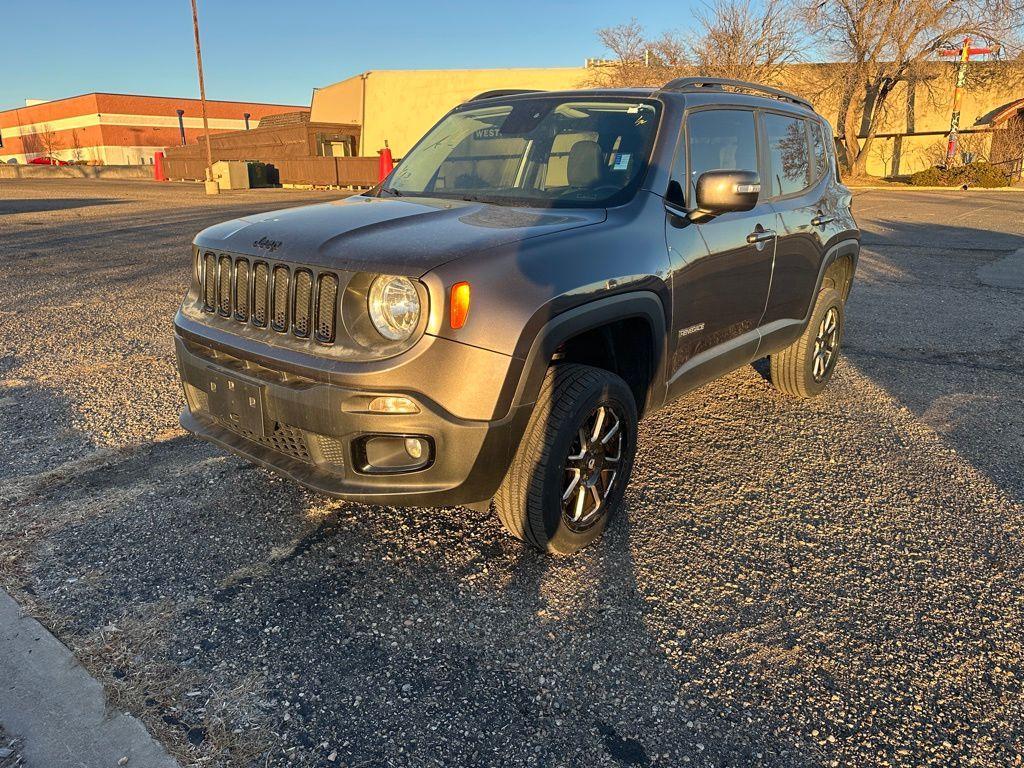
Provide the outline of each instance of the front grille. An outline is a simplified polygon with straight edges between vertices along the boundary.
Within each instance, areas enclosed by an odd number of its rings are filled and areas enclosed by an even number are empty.
[[[221,256],[219,261],[218,272],[218,312],[223,316],[227,317],[231,316],[232,306],[231,288],[232,282],[232,261],[230,257],[226,256]]]
[[[204,255],[204,308],[211,312],[215,310],[216,304],[216,265],[217,263],[215,254],[208,252]]]
[[[288,313],[289,274],[287,267],[280,265],[273,268],[273,292],[271,313],[273,329],[282,332],[287,331]]]
[[[268,312],[269,266],[263,262],[258,262],[254,268],[253,294],[254,293],[252,316],[253,323],[261,327],[266,327],[268,320]]]
[[[293,332],[299,337],[307,337],[310,331],[312,308],[311,304],[313,279],[311,273],[307,270],[298,270],[295,276],[294,308],[293,317]]]
[[[243,259],[238,259],[235,265],[235,299],[234,303],[235,311],[235,318],[243,322],[248,321],[250,308],[249,303],[249,265],[247,260]]]
[[[326,343],[332,343],[335,338],[336,315],[338,291],[338,279],[334,275],[326,274],[320,277],[316,318],[317,325],[316,336],[317,340]]]
[[[251,263],[245,258],[234,258],[228,255],[204,252],[201,264],[201,289],[203,307],[206,312],[264,328],[269,327],[281,333],[289,331],[301,338],[313,337],[319,343],[330,344],[335,342],[340,285],[338,275],[328,272],[315,274],[313,270],[304,268],[292,271],[284,264],[273,265],[263,261]]]

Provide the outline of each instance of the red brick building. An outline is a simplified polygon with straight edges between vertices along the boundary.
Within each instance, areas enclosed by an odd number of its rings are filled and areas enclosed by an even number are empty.
[[[111,165],[151,163],[155,151],[182,144],[181,129],[183,124],[186,143],[195,143],[203,134],[201,105],[198,99],[172,98],[102,93],[89,93],[0,112],[0,162],[24,163],[36,157],[50,156],[69,161],[77,160]],[[261,118],[270,115],[310,110],[305,106],[223,101],[207,101],[210,134],[246,129],[245,113],[249,114],[250,127],[256,127]],[[178,110],[183,110],[180,123]]]

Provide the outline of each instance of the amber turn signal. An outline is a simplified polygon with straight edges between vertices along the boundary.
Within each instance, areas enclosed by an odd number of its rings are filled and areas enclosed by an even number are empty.
[[[460,282],[453,285],[450,292],[450,325],[452,329],[459,329],[463,327],[467,319],[470,307],[470,284],[467,282]]]

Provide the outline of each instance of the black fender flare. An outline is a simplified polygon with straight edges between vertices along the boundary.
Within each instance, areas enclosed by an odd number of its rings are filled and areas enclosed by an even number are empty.
[[[852,288],[852,283],[858,263],[860,248],[860,241],[855,238],[848,238],[835,243],[829,246],[822,260],[816,283],[814,297],[821,291],[826,272],[839,258],[850,256],[852,263],[852,269],[849,276],[849,285],[841,287],[844,300],[848,297],[849,292]],[[814,303],[812,300],[804,322],[810,322],[810,317],[814,309]]]
[[[654,347],[655,362],[651,384],[648,391],[646,409],[658,408],[665,401],[665,369],[667,353],[667,340],[665,308],[659,296],[652,291],[642,290],[621,293],[597,299],[561,312],[543,324],[533,336],[512,401],[514,408],[535,403],[552,357],[560,345],[575,336],[613,322],[634,318],[644,318],[650,325]]]

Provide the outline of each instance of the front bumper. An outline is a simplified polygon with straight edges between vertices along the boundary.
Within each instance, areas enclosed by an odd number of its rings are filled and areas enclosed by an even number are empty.
[[[272,361],[244,356],[244,352],[214,347],[178,328],[175,337],[177,360],[187,402],[180,419],[184,429],[316,491],[349,500],[411,506],[434,506],[478,503],[493,497],[511,460],[532,406],[512,407],[504,417],[490,420],[472,420],[456,417],[425,395],[405,388],[396,392],[340,381],[336,375],[324,381],[276,369]],[[426,435],[433,444],[432,462],[423,469],[395,474],[368,473],[359,465],[357,444],[360,437],[371,435]],[[414,400],[420,411],[414,414],[390,414],[359,412],[370,396],[398,393]],[[239,391],[254,410],[240,420],[215,402],[217,385]]]

